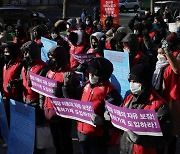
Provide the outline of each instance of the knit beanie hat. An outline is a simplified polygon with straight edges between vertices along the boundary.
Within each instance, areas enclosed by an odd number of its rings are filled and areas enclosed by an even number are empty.
[[[65,49],[64,47],[58,45],[53,47],[49,50],[48,54],[49,54],[55,58],[57,62],[62,64],[65,65],[68,63],[68,53]]]
[[[109,79],[113,71],[113,65],[108,59],[101,57],[96,57],[98,58],[93,58],[88,64],[88,72],[96,75],[96,76],[100,77],[101,81],[105,81]]]
[[[142,84],[148,87],[151,87],[152,75],[152,71],[149,66],[143,63],[139,64],[138,64],[133,67],[132,68],[130,72],[128,80],[131,81],[129,80],[133,80]]]

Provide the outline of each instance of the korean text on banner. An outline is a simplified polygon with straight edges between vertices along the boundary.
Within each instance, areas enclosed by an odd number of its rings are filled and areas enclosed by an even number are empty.
[[[32,154],[34,149],[35,131],[35,109],[32,107],[22,103],[12,100],[10,100],[10,116],[11,120],[10,127],[10,132],[9,136],[8,149],[7,153],[10,154]]]
[[[47,55],[47,54],[51,48],[57,45],[57,42],[43,37],[41,37],[41,41],[43,46],[42,45],[41,52],[41,59],[45,62],[47,62],[49,59]]]
[[[106,106],[108,111],[109,111],[111,119],[111,123],[116,127],[125,131],[130,130],[134,132],[139,135],[145,135],[158,136],[162,136],[162,133],[157,116],[154,110],[133,109],[129,109],[116,106],[113,105],[107,102],[106,101]]]
[[[57,81],[55,80],[49,79],[41,76],[34,73],[30,72],[30,78],[32,86],[31,89],[36,92],[45,96],[50,97],[56,97],[53,94],[53,87],[57,87]]]
[[[94,112],[93,107],[91,102],[83,102],[76,100],[64,98],[52,98],[51,100],[56,112],[56,114],[62,117],[63,117],[76,120],[87,123],[94,126],[91,120],[91,117]]]
[[[90,60],[96,56],[96,54],[95,53],[83,54],[75,54],[71,53],[71,54],[75,60],[76,59],[79,63],[83,64],[81,63],[86,63],[90,61]]]
[[[101,6],[100,10],[101,14],[100,13],[101,21],[104,28],[105,25],[105,20],[107,16],[112,16],[113,18],[113,24],[115,25],[119,25],[119,0],[102,0],[100,1],[101,5],[99,6]]]
[[[129,93],[130,87],[128,79],[128,76],[130,71],[129,60],[129,56],[127,52],[120,52],[108,50],[104,50],[104,57],[111,61],[113,65],[114,69],[113,73],[112,74],[110,79],[112,83],[116,88],[123,98]]]

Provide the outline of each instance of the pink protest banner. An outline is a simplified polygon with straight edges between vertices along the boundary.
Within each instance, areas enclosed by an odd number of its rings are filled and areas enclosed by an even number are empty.
[[[101,5],[100,9],[101,7],[101,16],[100,14],[101,19],[101,23],[103,26],[104,28],[105,24],[105,20],[107,16],[112,16],[113,18],[113,24],[115,25],[119,25],[119,0],[101,0],[100,4],[101,3],[100,7]]]
[[[52,98],[51,100],[57,115],[61,116],[62,117],[76,120],[87,123],[91,125],[96,126],[92,123],[91,118],[91,117],[94,112],[93,107],[91,102],[83,102],[76,100],[65,98]]]
[[[95,53],[81,54],[75,54],[71,53],[75,60],[76,59],[79,63],[83,64],[82,63],[88,62],[97,55]]]
[[[53,95],[53,87],[57,87],[57,81],[55,80],[49,79],[45,77],[43,77],[34,73],[30,72],[30,78],[32,86],[31,89],[34,91],[47,97],[54,97],[52,98],[56,97]]]
[[[130,130],[134,132],[139,135],[145,135],[158,136],[162,136],[162,132],[159,124],[157,116],[154,110],[133,109],[129,109],[115,106],[107,102],[106,101],[106,106],[108,111],[109,111],[111,119],[111,122],[115,127],[125,131]]]

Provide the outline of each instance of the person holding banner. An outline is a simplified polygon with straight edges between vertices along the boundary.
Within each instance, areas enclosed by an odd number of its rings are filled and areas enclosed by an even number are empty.
[[[54,88],[53,92],[56,97],[60,98],[64,98],[63,91],[62,93],[62,88],[66,88],[67,87],[63,87],[65,81],[65,86],[69,87],[71,90],[70,94],[71,92],[70,98],[73,98],[73,94],[75,93],[75,89],[73,85],[79,85],[79,80],[76,80],[78,79],[74,77],[75,76],[71,68],[69,67],[68,62],[68,54],[64,47],[60,46],[54,46],[49,50],[48,54],[49,60],[48,64],[50,68],[51,69],[47,72],[46,77],[50,79],[57,80],[57,87],[54,87]],[[72,121],[70,119],[66,119],[58,116],[55,111],[50,98],[49,97],[45,97],[44,106],[44,110],[45,116],[49,123],[52,135],[54,145],[56,149],[56,154],[72,154],[73,152],[72,142],[71,133],[71,125]],[[73,79],[72,84],[69,86],[64,77],[64,74],[66,74],[66,78],[68,78],[73,75]],[[66,72],[70,72],[67,75]]]
[[[29,71],[30,72],[44,76],[47,70],[47,64],[43,61],[42,61],[40,57],[41,55],[41,51],[37,43],[33,41],[27,41],[21,48],[21,49],[24,55],[23,62],[24,66],[23,66],[21,74],[22,80],[21,80],[23,87],[22,91],[23,93],[23,102],[26,104],[31,106],[35,108],[35,115],[36,123],[37,127],[39,125],[45,124],[44,123],[45,120],[43,111],[40,107],[41,105],[40,103],[42,98],[40,98],[40,95],[36,92],[31,89],[32,84],[31,84]],[[44,149],[37,149],[35,144],[34,150],[34,154],[44,154],[46,150]],[[36,141],[36,138],[35,139]]]
[[[127,153],[131,154],[135,153],[140,154],[151,154],[164,153],[168,144],[171,141],[172,137],[172,123],[169,109],[166,103],[162,97],[156,93],[154,89],[152,88],[151,79],[151,69],[146,65],[142,63],[143,64],[138,64],[134,66],[131,70],[129,77],[130,87],[131,93],[125,97],[124,101],[123,102],[122,107],[132,109],[134,109],[155,110],[156,113],[159,121],[163,136],[151,136],[147,134],[148,135],[138,135],[134,132],[130,130],[124,131],[121,136],[120,141],[120,154],[127,154]]]
[[[74,69],[80,64],[75,59],[72,54],[77,54],[86,53],[87,48],[88,48],[87,44],[84,40],[83,34],[80,30],[76,30],[78,31],[70,32],[69,37],[70,43],[71,41],[70,48],[70,67]]]
[[[77,124],[79,143],[80,142],[82,154],[106,154],[107,152],[107,144],[109,140],[109,129],[112,128],[109,124],[105,119],[104,117],[104,113],[106,113],[105,104],[105,100],[106,100],[110,103],[116,105],[120,105],[121,101],[121,99],[120,95],[114,87],[110,82],[109,79],[113,71],[113,66],[111,62],[105,58],[101,57],[96,57],[98,58],[93,58],[89,63],[88,65],[89,79],[85,84],[83,87],[82,92],[81,101],[86,102],[92,102],[94,109],[95,114],[92,115],[91,119],[95,126],[82,122],[79,121]]]

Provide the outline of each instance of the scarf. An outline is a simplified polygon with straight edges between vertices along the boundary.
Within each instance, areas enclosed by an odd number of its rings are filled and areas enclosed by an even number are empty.
[[[170,63],[167,61],[163,62],[157,61],[156,66],[156,68],[153,74],[152,80],[152,84],[155,89],[155,90],[159,90],[160,86],[161,76],[163,72],[163,68],[164,68]]]

